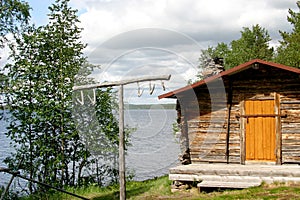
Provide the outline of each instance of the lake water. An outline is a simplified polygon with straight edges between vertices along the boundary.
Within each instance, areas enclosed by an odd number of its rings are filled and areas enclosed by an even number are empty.
[[[134,172],[135,176],[134,177],[135,180],[144,180],[164,175],[168,173],[168,169],[178,163],[179,145],[173,134],[172,125],[175,121],[176,117],[176,110],[154,109],[148,110],[125,110],[125,123],[131,127],[136,128],[136,131],[131,134],[131,145],[128,149],[126,157],[126,167],[128,172]],[[9,141],[4,134],[7,125],[4,121],[0,121],[0,167],[6,167],[3,161],[13,150],[9,143]],[[0,185],[6,185],[10,178],[10,175],[0,172]]]
[[[149,110],[128,110],[125,114],[125,122],[130,125],[138,129],[131,135],[132,146],[129,147],[126,159],[126,165],[129,169],[133,169],[135,172],[135,180],[143,180],[163,175],[168,173],[168,169],[178,163],[179,145],[175,140],[172,128],[172,124],[175,122],[176,116],[176,110],[161,110],[151,109]]]

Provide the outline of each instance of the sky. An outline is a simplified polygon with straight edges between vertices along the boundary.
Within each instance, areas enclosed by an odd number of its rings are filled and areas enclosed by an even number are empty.
[[[239,39],[243,27],[250,27],[257,24],[267,29],[272,39],[270,45],[276,47],[280,38],[279,30],[290,31],[292,27],[287,20],[288,8],[298,12],[295,0],[208,0],[89,0],[71,0],[70,5],[78,11],[78,17],[81,22],[79,26],[83,28],[82,41],[88,45],[84,52],[91,63],[100,65],[100,69],[94,71],[93,75],[99,82],[108,81],[116,81],[150,75],[172,74],[171,81],[165,81],[166,91],[162,91],[161,82],[133,84],[126,86],[126,101],[133,103],[165,103],[170,101],[158,101],[157,96],[166,92],[185,86],[188,80],[193,79],[198,72],[198,60],[201,50],[221,42],[229,43],[233,40]],[[48,6],[55,0],[28,0],[32,10],[32,22],[38,25],[47,24]],[[149,95],[150,84],[156,86],[153,94]],[[137,97],[138,87],[143,93],[142,97]]]

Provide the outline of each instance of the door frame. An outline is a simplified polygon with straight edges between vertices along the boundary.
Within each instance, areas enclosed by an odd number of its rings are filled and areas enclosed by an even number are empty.
[[[239,105],[240,109],[240,116],[246,115],[245,114],[245,100],[274,100],[275,110],[275,149],[276,165],[281,165],[282,163],[282,142],[281,123],[281,119],[280,98],[280,94],[276,93],[272,93],[270,97],[256,97],[248,99],[242,98]],[[240,124],[240,163],[244,165],[245,163],[246,165],[246,139],[245,135],[246,125],[247,121],[245,117],[241,117],[239,118]]]

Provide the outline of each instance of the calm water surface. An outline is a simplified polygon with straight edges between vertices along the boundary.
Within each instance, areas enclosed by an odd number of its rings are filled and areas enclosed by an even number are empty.
[[[178,163],[179,145],[176,141],[172,129],[172,125],[175,121],[176,115],[176,110],[153,109],[148,110],[125,110],[125,123],[131,127],[136,128],[135,132],[131,134],[131,145],[128,149],[126,157],[126,163],[127,173],[131,172],[135,173],[134,180],[144,180],[163,175],[168,173],[168,169]],[[0,167],[6,167],[3,161],[13,150],[9,141],[4,134],[7,123],[2,120],[0,123]],[[0,185],[6,185],[10,178],[10,175],[0,172]]]
[[[125,122],[130,125],[138,129],[131,135],[132,142],[132,146],[129,147],[126,162],[126,166],[130,169],[134,170],[136,176],[136,180],[143,180],[163,175],[168,173],[168,169],[178,163],[179,145],[176,141],[172,129],[172,125],[175,121],[176,117],[176,110],[159,110],[152,109],[148,110],[130,110],[125,113]]]

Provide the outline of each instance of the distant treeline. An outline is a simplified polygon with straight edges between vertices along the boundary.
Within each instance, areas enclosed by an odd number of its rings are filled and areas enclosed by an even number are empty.
[[[174,104],[126,104],[123,106],[127,109],[133,110],[136,109],[175,109],[176,107],[176,105]]]
[[[125,109],[137,110],[138,109],[171,109],[175,110],[176,108],[176,104],[126,104],[124,105]],[[8,106],[4,105],[0,105],[0,110],[7,110],[8,108]]]

